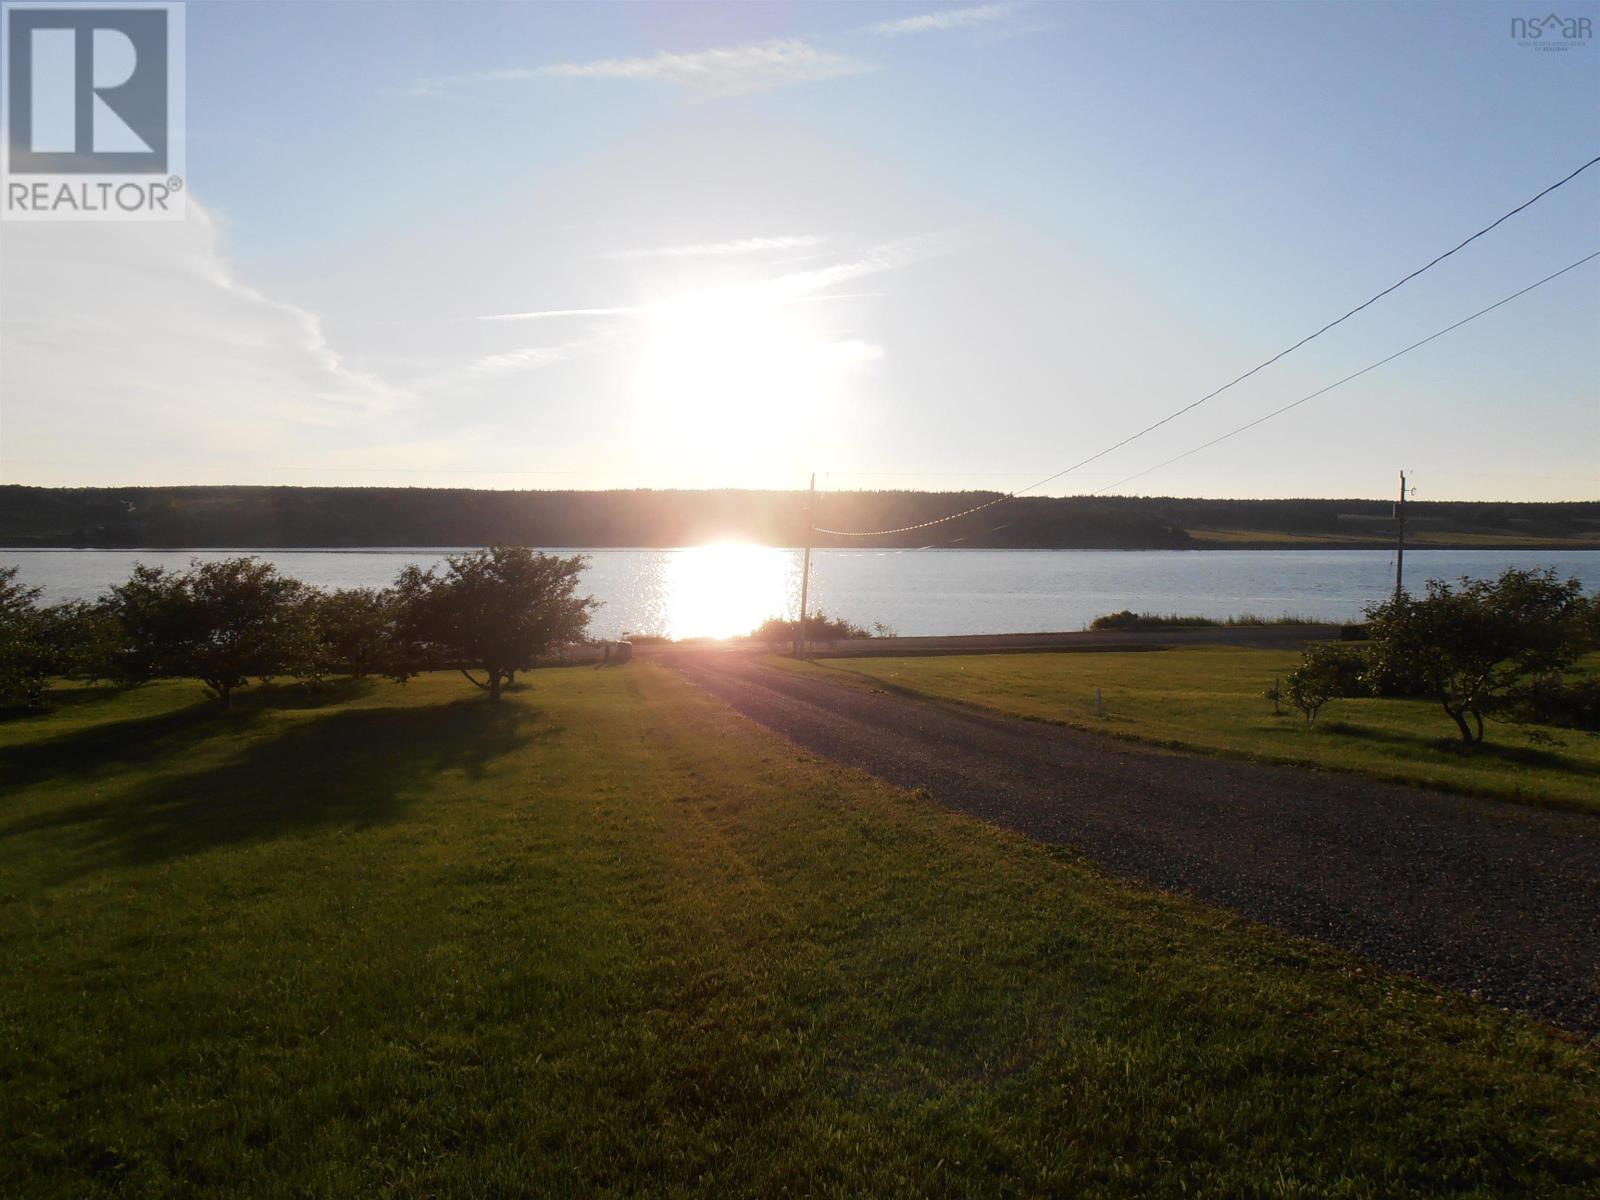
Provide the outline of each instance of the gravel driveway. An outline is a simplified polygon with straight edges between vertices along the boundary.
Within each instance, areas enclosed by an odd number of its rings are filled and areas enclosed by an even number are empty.
[[[753,654],[709,653],[672,655],[671,664],[737,710],[810,750],[898,784],[925,787],[940,803],[1045,841],[1072,845],[1115,873],[1222,904],[1293,933],[1315,937],[1371,959],[1592,1035],[1600,1033],[1600,817],[1459,796],[1304,769],[1150,751],[1090,733],[973,712],[959,706],[860,689],[775,668]]]

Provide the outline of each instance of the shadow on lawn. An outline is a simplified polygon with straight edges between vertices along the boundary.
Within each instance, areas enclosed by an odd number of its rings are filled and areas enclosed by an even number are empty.
[[[1600,775],[1600,766],[1561,753],[1559,749],[1509,745],[1491,740],[1470,746],[1451,736],[1426,737],[1331,720],[1318,726],[1317,731],[1327,734],[1386,744],[1414,752],[1424,750],[1468,762],[1475,760],[1496,760],[1520,765],[1557,769],[1580,775]],[[1495,727],[1491,726],[1489,737],[1493,737]]]
[[[145,716],[77,726],[55,735],[0,749],[0,777],[20,787],[51,778],[108,774],[180,753],[222,733],[236,735],[256,728],[267,711],[324,708],[359,697],[370,690],[370,682],[341,679],[314,686],[293,684],[263,685],[237,694],[233,711],[223,712],[195,683],[192,702],[183,707]],[[126,694],[122,689],[99,687],[65,690],[49,699],[52,710],[73,709],[114,702]]]
[[[204,770],[159,775],[113,798],[59,808],[0,827],[0,838],[58,829],[77,841],[65,858],[70,876],[113,862],[150,864],[218,847],[261,841],[334,825],[359,828],[396,818],[446,770],[481,777],[493,761],[518,746],[547,739],[559,731],[551,725],[528,731],[536,712],[522,705],[491,706],[476,698],[436,706],[375,708],[338,711],[286,723],[278,736],[251,738],[235,756]],[[53,741],[54,753],[93,754],[120,749],[124,766],[143,761],[181,763],[184,749],[225,731],[259,730],[261,714],[235,713],[221,722],[206,708],[128,722]],[[141,737],[162,743],[160,750],[134,750]],[[95,734],[110,742],[97,749]]]

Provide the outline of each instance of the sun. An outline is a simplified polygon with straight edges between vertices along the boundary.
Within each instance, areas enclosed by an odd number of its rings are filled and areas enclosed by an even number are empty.
[[[859,343],[839,339],[828,327],[817,303],[786,298],[756,284],[687,292],[649,306],[633,386],[638,422],[653,451],[673,453],[684,466],[726,467],[730,461],[777,470],[799,470],[796,454],[801,454],[821,428],[847,405],[848,377],[860,360]]]
[[[750,633],[769,617],[792,618],[798,597],[800,564],[793,553],[780,549],[743,544],[721,543],[684,549],[672,555],[666,570],[663,622],[666,634],[676,639],[700,637],[726,638]]]

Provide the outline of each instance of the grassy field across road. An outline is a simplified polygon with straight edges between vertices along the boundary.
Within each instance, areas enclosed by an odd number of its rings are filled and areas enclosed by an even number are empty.
[[[886,684],[943,699],[966,702],[1008,713],[1181,748],[1366,773],[1382,778],[1528,802],[1600,810],[1600,737],[1569,730],[1546,730],[1560,744],[1540,746],[1516,726],[1491,721],[1488,744],[1464,751],[1441,707],[1427,700],[1331,700],[1311,727],[1285,700],[1279,716],[1262,693],[1296,666],[1300,655],[1289,651],[1206,647],[1132,653],[1020,654],[903,658],[860,658],[790,665],[791,669],[843,672],[855,680]],[[1105,714],[1095,714],[1095,689],[1101,690]]]
[[[1206,907],[1109,880],[1067,854],[947,812],[927,799],[811,757],[725,708],[664,667],[638,662],[624,669],[536,671],[494,707],[455,675],[301,691],[252,688],[222,714],[190,683],[58,691],[51,712],[0,723],[0,1196],[988,1195],[1309,1197],[1593,1196],[1600,1185],[1600,1054],[1552,1031]],[[1014,670],[1095,670],[1088,656],[1064,656]]]

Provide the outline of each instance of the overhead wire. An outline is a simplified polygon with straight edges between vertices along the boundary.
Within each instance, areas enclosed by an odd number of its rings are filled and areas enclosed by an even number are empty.
[[[1022,488],[1001,494],[979,504],[926,521],[890,528],[866,531],[814,528],[814,532],[837,537],[875,537],[917,531],[960,519],[1017,497],[1071,473],[1139,439],[1221,394],[1344,322],[1429,270],[1599,163],[1600,156],[1596,156],[1453,246],[1361,303],[1226,383],[1119,441],[1067,467]]]
[[[1469,323],[1599,257],[1600,249],[1549,275],[1435,332],[1312,393],[1241,425],[1230,431],[1153,466],[1142,470],[1094,491],[1089,495],[1101,495],[1216,445],[1292,410],[1413,351]]]

